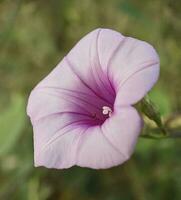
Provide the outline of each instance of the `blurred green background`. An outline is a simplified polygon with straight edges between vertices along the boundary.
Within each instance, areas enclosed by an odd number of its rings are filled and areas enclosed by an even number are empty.
[[[178,115],[181,109],[181,1],[177,0],[80,0],[53,0],[49,1],[41,0],[0,0],[0,200],[75,200],[92,200],[96,199],[111,200],[181,200],[181,139],[163,139],[157,140],[140,138],[133,156],[130,160],[121,166],[106,170],[94,170],[76,167],[66,170],[49,170],[45,168],[33,168],[33,147],[32,128],[26,113],[26,105],[28,96],[31,90],[42,78],[46,76],[80,38],[92,30],[99,27],[112,28],[126,35],[148,41],[157,49],[161,60],[161,75],[158,83],[151,92],[150,96],[160,109],[163,120],[171,119]]]

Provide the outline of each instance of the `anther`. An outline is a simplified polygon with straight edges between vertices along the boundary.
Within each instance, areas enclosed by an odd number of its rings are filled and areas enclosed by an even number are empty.
[[[102,114],[105,115],[109,115],[107,116],[111,117],[112,111],[112,109],[111,108],[107,106],[103,106],[102,109]]]

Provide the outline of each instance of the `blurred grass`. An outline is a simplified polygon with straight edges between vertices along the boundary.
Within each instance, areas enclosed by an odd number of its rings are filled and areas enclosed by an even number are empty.
[[[181,162],[180,158],[181,152],[180,147],[181,143],[180,139],[175,140],[171,139],[157,140],[139,139],[135,154],[130,161],[121,166],[107,170],[97,171],[75,167],[68,170],[50,170],[43,168],[37,169],[33,168],[33,146],[31,125],[25,114],[25,103],[31,90],[42,78],[46,76],[77,41],[85,34],[98,27],[105,27],[114,29],[124,34],[150,42],[158,51],[161,61],[161,73],[159,82],[150,95],[154,102],[159,106],[163,119],[181,112],[181,36],[181,2],[176,0],[140,0],[136,1],[126,0],[76,0],[57,0],[47,1],[39,0],[35,1],[31,0],[0,0],[0,109],[1,113],[0,120],[0,199],[21,200],[46,200],[70,200],[74,199],[85,200],[101,199],[108,200],[161,200],[181,200]]]

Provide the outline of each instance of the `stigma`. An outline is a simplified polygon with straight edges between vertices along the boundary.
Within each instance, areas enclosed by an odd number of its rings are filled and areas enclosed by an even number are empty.
[[[102,109],[102,114],[104,115],[108,115],[110,118],[112,114],[112,109],[111,108],[107,106],[103,106]]]

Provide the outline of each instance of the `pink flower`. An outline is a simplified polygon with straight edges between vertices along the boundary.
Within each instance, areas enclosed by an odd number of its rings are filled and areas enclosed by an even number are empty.
[[[34,88],[30,95],[27,110],[28,115],[30,116],[34,132],[34,156],[35,166],[44,166],[48,168],[68,168],[74,165],[98,169],[103,168],[107,168],[118,165],[129,159],[133,151],[142,126],[142,121],[136,109],[132,106],[140,100],[152,87],[156,83],[159,73],[159,58],[153,47],[147,43],[130,37],[126,37],[115,31],[107,29],[96,29],[87,35],[77,43],[73,49],[63,59],[53,71]]]

